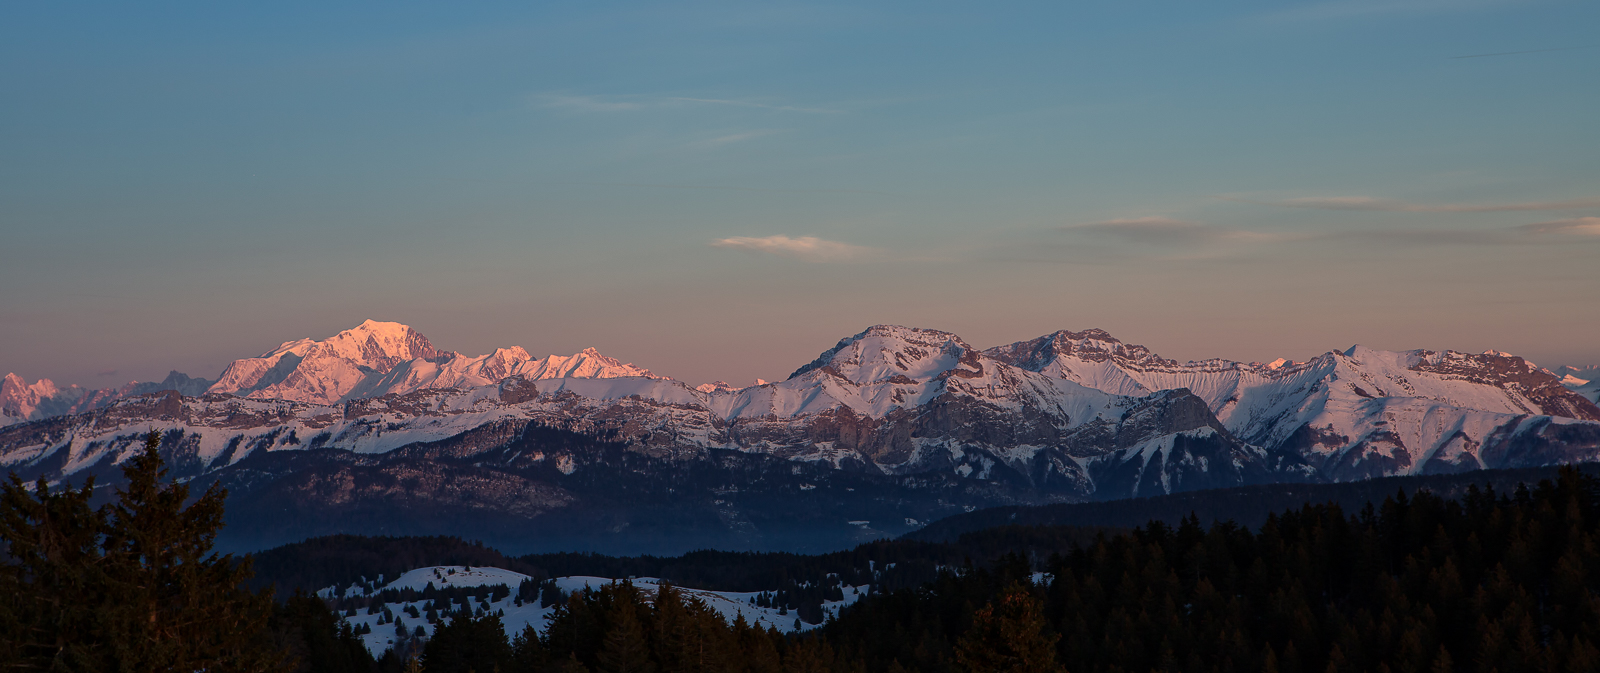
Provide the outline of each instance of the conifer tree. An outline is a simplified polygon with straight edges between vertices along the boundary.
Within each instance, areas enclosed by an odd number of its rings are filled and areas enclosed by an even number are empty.
[[[498,616],[492,615],[475,618],[467,608],[462,609],[450,615],[450,622],[439,626],[422,650],[421,668],[428,673],[458,673],[504,670],[511,660],[511,647],[505,636],[502,622]]]
[[[654,666],[650,659],[643,629],[636,613],[637,607],[636,598],[631,592],[622,594],[613,608],[612,623],[606,634],[603,646],[597,656],[601,671],[608,673],[653,673]]]
[[[1063,670],[1056,661],[1054,645],[1059,636],[1044,634],[1044,621],[1041,602],[1019,584],[1012,584],[996,599],[974,614],[972,626],[959,642],[956,651],[956,661],[971,673],[1057,673]]]
[[[8,549],[0,577],[0,592],[6,594],[0,650],[12,670],[99,671],[264,671],[280,669],[283,657],[266,636],[272,605],[269,593],[252,594],[241,586],[252,575],[249,562],[210,552],[222,519],[225,490],[213,486],[187,507],[188,489],[184,484],[162,483],[165,472],[159,452],[160,434],[148,433],[143,451],[128,459],[122,469],[128,485],[116,490],[117,502],[93,511],[87,505],[93,481],[77,491],[52,492],[41,479],[30,493],[14,475],[0,498],[0,533]]]
[[[87,505],[94,489],[92,477],[81,489],[53,491],[41,477],[30,492],[14,472],[0,495],[0,537],[6,545],[0,563],[0,663],[14,670],[93,670],[111,663],[110,643],[98,636],[102,626],[95,608],[101,600],[97,595],[106,582],[99,543],[103,528],[101,516]]]

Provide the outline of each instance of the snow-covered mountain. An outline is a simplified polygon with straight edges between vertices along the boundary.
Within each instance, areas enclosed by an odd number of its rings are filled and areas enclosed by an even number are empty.
[[[493,384],[507,377],[518,376],[529,379],[570,378],[654,377],[650,372],[605,356],[590,348],[568,357],[553,355],[538,360],[520,347],[502,348],[484,356],[472,357],[436,349],[421,333],[401,323],[369,321],[322,341],[302,339],[285,343],[259,357],[236,360],[228,366],[208,392],[260,399],[277,399],[325,404],[433,388],[469,388]]]
[[[1247,477],[1265,480],[1262,451],[1238,441],[1205,409],[1204,403],[1185,391],[1165,391],[1140,397],[1111,394],[1015,367],[987,357],[947,332],[878,325],[843,341],[786,381],[741,389],[700,390],[674,380],[643,377],[537,379],[518,371],[494,384],[469,388],[416,386],[406,393],[333,401],[260,398],[264,386],[243,397],[212,392],[195,399],[169,395],[126,400],[91,414],[56,419],[0,431],[0,466],[48,465],[45,476],[56,478],[119,462],[135,445],[135,428],[173,432],[181,456],[201,472],[234,464],[254,451],[335,447],[363,454],[382,453],[420,442],[441,441],[497,422],[526,421],[588,432],[613,432],[638,450],[654,456],[697,456],[709,449],[728,449],[881,474],[902,474],[940,469],[985,480],[1001,470],[1024,482],[1083,496],[1097,491],[1094,473],[1132,462],[1138,465],[1127,487],[1136,492],[1145,466],[1155,458],[1163,489],[1195,481],[1222,486]]]
[[[676,511],[671,527],[705,520],[736,540],[765,534],[756,522],[805,516],[796,503],[848,517],[818,527],[873,520],[872,534],[891,533],[960,509],[997,504],[1102,499],[1269,482],[1339,480],[1600,460],[1600,409],[1548,372],[1511,355],[1351,348],[1301,362],[1243,363],[1220,360],[1177,363],[1098,331],[1068,332],[980,351],[949,332],[879,324],[844,339],[783,381],[738,388],[724,384],[694,387],[594,353],[535,359],[517,347],[474,358],[439,350],[408,326],[370,321],[324,341],[292,341],[258,358],[236,361],[204,396],[166,392],[122,399],[86,412],[0,427],[0,465],[29,478],[111,478],[148,429],[161,430],[177,476],[223,481],[251,506],[277,512],[291,502],[323,526],[331,509],[378,507],[512,517],[516,521],[583,520],[582,531],[624,531],[640,518]],[[5,389],[20,399],[44,394],[17,381]]]
[[[1600,404],[1600,365],[1592,365],[1584,367],[1563,366],[1553,370],[1553,374],[1561,377],[1561,383],[1569,389],[1590,400]]]
[[[1482,354],[1417,350],[1396,353],[1355,346],[1345,351],[1331,351],[1306,362],[1245,363],[1223,360],[1180,363],[1158,356],[1142,346],[1123,343],[1101,330],[1063,332],[986,350],[993,357],[1049,376],[1124,395],[1184,387],[1202,398],[1228,430],[1251,444],[1279,453],[1295,454],[1333,480],[1497,467],[1506,441],[1529,430],[1528,424],[1553,425],[1552,433],[1577,421],[1600,421],[1600,407],[1564,387],[1557,376],[1513,355],[1493,351]]]
[[[73,385],[62,389],[49,379],[41,379],[31,385],[14,373],[8,373],[0,382],[0,426],[41,418],[79,413],[103,407],[119,399],[161,391],[172,390],[184,395],[197,395],[203,393],[211,384],[209,380],[192,378],[177,371],[173,371],[161,382],[131,382],[119,388],[89,389]]]
[[[131,382],[120,388],[87,389],[76,386],[60,388],[47,378],[31,384],[13,373],[0,380],[0,426],[26,421],[91,411],[128,397],[169,390],[188,396],[215,393],[255,399],[273,399],[326,404],[434,388],[469,388],[490,385],[512,376],[530,379],[568,378],[661,377],[588,348],[573,355],[535,358],[521,347],[502,348],[478,358],[436,349],[426,337],[407,325],[369,320],[322,341],[306,338],[288,342],[258,357],[234,360],[214,382],[173,371],[161,382]]]
[[[343,599],[390,596],[397,600],[377,603],[340,618],[360,633],[364,645],[376,656],[413,634],[418,627],[426,637],[431,637],[439,626],[451,623],[451,610],[436,607],[445,602],[425,599],[419,594],[429,584],[439,589],[466,587],[506,587],[505,591],[471,603],[486,613],[499,614],[508,639],[531,627],[544,634],[557,608],[538,599],[524,601],[515,594],[521,583],[531,577],[499,568],[455,566],[434,566],[412,570],[370,593],[360,584],[345,588],[330,587],[318,592],[320,597]],[[756,598],[764,592],[740,592],[674,587],[683,597],[697,599],[730,623],[741,617],[751,625],[787,633],[815,629],[821,624],[804,623],[786,609],[756,605]],[[613,582],[628,581],[638,588],[644,600],[652,601],[663,584],[658,578],[642,577],[625,580],[586,576],[563,576],[549,580],[565,595],[600,588]],[[840,600],[823,602],[822,613],[831,618],[866,594],[870,586],[843,586]],[[407,588],[419,593],[410,602],[394,594]]]

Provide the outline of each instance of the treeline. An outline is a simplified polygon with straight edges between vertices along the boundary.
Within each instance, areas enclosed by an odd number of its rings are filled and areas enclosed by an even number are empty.
[[[664,585],[649,593],[625,580],[574,594],[551,615],[548,629],[542,634],[529,627],[508,641],[498,615],[454,614],[421,649],[420,669],[429,673],[465,673],[473,671],[581,673],[587,671],[626,672],[680,671],[735,672],[828,671],[838,659],[820,640],[787,638],[776,630],[754,627],[739,614],[730,621],[698,599]]]
[[[358,584],[375,588],[413,569],[430,566],[451,565],[495,567],[531,575],[541,575],[539,569],[478,543],[447,536],[405,537],[345,535],[341,534],[310,539],[251,554],[255,574],[251,585],[256,589],[274,585],[282,592],[304,591],[313,592],[336,585],[341,589]]]
[[[818,555],[766,552],[698,551],[675,557],[642,556],[620,557],[588,553],[555,553],[508,557],[478,543],[451,537],[378,537],[343,535],[321,537],[253,554],[255,586],[275,585],[281,593],[358,585],[373,591],[407,571],[434,565],[488,566],[515,571],[539,580],[561,576],[630,577],[656,577],[687,588],[742,592],[770,590],[792,583],[820,584],[831,575],[848,584],[887,583],[892,588],[917,586],[933,579],[938,567],[960,565],[970,558],[982,564],[1006,553],[1022,553],[1041,567],[1048,557],[1090,544],[1100,535],[1122,533],[1125,529],[1063,525],[1000,526],[962,534],[949,543],[885,539],[862,544],[853,549]]]
[[[1464,496],[1468,488],[1489,486],[1508,492],[1518,485],[1556,478],[1560,467],[1547,467],[1473,471],[1451,474],[1397,476],[1326,484],[1280,483],[1183,492],[1137,498],[1078,503],[994,507],[948,517],[905,535],[904,539],[931,541],[953,541],[965,533],[1009,525],[1044,526],[1066,524],[1128,529],[1156,520],[1175,526],[1191,514],[1198,517],[1202,525],[1228,521],[1253,529],[1259,528],[1269,515],[1311,504],[1335,503],[1353,512],[1370,502],[1379,502],[1398,491],[1416,492],[1423,489],[1450,500]],[[1590,474],[1600,473],[1600,464],[1571,466]]]
[[[255,555],[255,586],[275,585],[281,593],[360,585],[369,596],[336,600],[335,608],[417,600],[418,590],[380,591],[383,579],[392,579],[409,570],[433,565],[479,565],[499,567],[527,574],[536,583],[563,576],[590,576],[610,578],[655,577],[682,587],[717,591],[770,592],[770,606],[795,612],[806,624],[821,623],[824,602],[841,600],[846,586],[873,585],[877,591],[916,587],[936,579],[941,568],[958,567],[971,561],[983,565],[1006,553],[1021,553],[1041,568],[1048,558],[1092,543],[1098,535],[1120,532],[1114,529],[1071,526],[1004,526],[963,534],[953,541],[932,543],[913,540],[878,540],[849,550],[819,555],[749,552],[697,551],[677,557],[638,556],[620,557],[583,553],[560,553],[507,557],[476,543],[448,537],[368,537],[348,535],[331,536],[277,548]]]
[[[1600,669],[1600,546],[1600,481],[1570,469],[1532,489],[1518,487],[1512,493],[1470,487],[1459,501],[1402,492],[1352,514],[1335,505],[1309,506],[1269,517],[1257,532],[1227,523],[1203,527],[1192,517],[1175,528],[1155,522],[1130,534],[1108,538],[1051,562],[1049,585],[1029,586],[1022,577],[1033,569],[1017,558],[987,570],[945,574],[925,588],[874,596],[823,629],[825,640],[847,661],[880,671],[899,665],[922,671],[959,671],[957,643],[972,628],[974,610],[994,603],[1007,587],[1020,587],[1043,608],[1036,633],[1054,644],[1055,664],[1072,671],[1280,671],[1284,672],[1405,671],[1591,671]]]
[[[1193,516],[1172,527],[1158,521],[1046,561],[1047,582],[1034,583],[1037,567],[1022,555],[1008,555],[992,565],[944,569],[926,586],[868,595],[842,616],[807,635],[786,638],[707,620],[709,658],[695,661],[693,671],[1012,671],[1135,672],[1142,671],[1311,673],[1376,672],[1600,671],[1600,480],[1568,469],[1530,489],[1467,488],[1459,500],[1403,491],[1352,513],[1337,505],[1311,505],[1269,516],[1258,531],[1227,523],[1204,526]],[[542,638],[528,631],[503,647],[502,671],[601,670],[682,670],[676,627],[631,588],[611,588],[572,597],[563,623]],[[426,671],[466,671],[426,654]]]

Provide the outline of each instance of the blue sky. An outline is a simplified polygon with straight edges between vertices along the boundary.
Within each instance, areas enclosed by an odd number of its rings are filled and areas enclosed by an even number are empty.
[[[840,338],[877,322],[950,329],[980,347],[1095,326],[1174,358],[1303,359],[1355,343],[1390,349],[1510,350],[1547,365],[1600,362],[1600,123],[1600,4],[1577,1],[1333,0],[1329,2],[879,3],[270,3],[251,7],[201,3],[11,3],[0,10],[0,371],[95,386],[158,378],[172,367],[201,377],[295,337],[324,337],[369,318],[410,323],[445,348],[475,354],[509,344],[562,355],[587,346],[691,382],[780,378]]]

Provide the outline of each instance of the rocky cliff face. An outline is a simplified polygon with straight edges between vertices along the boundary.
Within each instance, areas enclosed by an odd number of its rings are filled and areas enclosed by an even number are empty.
[[[1183,387],[1201,397],[1227,429],[1245,441],[1276,455],[1291,455],[1317,469],[1321,477],[1334,480],[1512,466],[1525,456],[1493,450],[1516,436],[1554,437],[1560,426],[1576,421],[1600,421],[1600,407],[1561,385],[1560,378],[1517,357],[1502,353],[1471,354],[1427,351],[1387,352],[1356,346],[1346,351],[1332,351],[1307,362],[1244,363],[1222,360],[1179,363],[1155,355],[1142,346],[1122,344],[1102,331],[1064,332],[988,350],[986,354],[1048,376],[1123,395]],[[1593,448],[1567,447],[1566,460],[1593,460]]]

